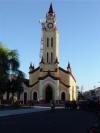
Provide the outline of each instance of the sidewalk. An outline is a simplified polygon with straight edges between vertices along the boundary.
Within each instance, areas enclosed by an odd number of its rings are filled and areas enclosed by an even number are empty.
[[[45,107],[35,106],[32,108],[26,109],[22,109],[10,110],[6,110],[0,111],[0,117],[4,117],[9,116],[19,115],[28,113],[37,112],[50,110],[50,107]]]

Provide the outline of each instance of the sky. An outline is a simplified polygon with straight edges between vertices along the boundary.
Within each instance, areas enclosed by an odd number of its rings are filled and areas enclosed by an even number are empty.
[[[50,4],[52,1],[54,11],[56,15],[57,25],[57,26],[59,33],[59,60],[60,64],[59,65],[66,70],[67,68],[68,61],[69,61],[72,69],[72,72],[77,82],[76,82],[78,86],[83,88],[83,91],[89,90],[94,88],[100,86],[100,0],[0,0],[0,40],[4,45],[6,47],[12,50],[14,49],[18,50],[20,63],[20,69],[25,73],[27,78],[29,78],[29,66],[31,62],[33,63],[35,67],[39,66],[40,57],[39,59],[42,33],[41,26],[39,22],[40,19],[45,19],[46,13],[48,12]]]

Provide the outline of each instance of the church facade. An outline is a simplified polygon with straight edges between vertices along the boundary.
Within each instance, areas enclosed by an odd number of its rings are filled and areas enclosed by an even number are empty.
[[[46,16],[46,20],[42,25],[43,47],[43,51],[42,56],[39,67],[35,68],[31,64],[29,68],[29,85],[24,84],[24,91],[22,95],[21,96],[21,100],[25,103],[29,102],[27,101],[37,100],[40,102],[49,102],[52,100],[58,101],[63,100],[61,101],[67,100],[71,100],[69,101],[76,100],[77,95],[76,88],[76,81],[72,73],[71,68],[69,62],[67,67],[66,70],[65,70],[59,66],[58,45],[58,31],[56,25],[56,17],[51,4],[48,12]]]

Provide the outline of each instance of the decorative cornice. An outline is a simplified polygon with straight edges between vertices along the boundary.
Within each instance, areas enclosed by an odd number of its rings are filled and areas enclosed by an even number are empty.
[[[59,68],[60,70],[68,74],[72,77],[75,82],[77,81],[75,79],[71,72],[69,72],[60,67]]]
[[[57,69],[53,70],[55,71],[41,71],[44,72],[51,72],[49,73],[53,72],[57,72]]]
[[[31,74],[35,72],[41,68],[39,67],[37,67],[37,68],[29,72],[29,74]]]

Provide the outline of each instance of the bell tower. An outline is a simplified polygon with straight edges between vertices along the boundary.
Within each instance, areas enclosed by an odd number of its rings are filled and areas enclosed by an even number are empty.
[[[46,20],[42,29],[43,39],[43,54],[42,59],[40,63],[43,63],[42,67],[44,65],[46,70],[49,71],[54,71],[58,65],[58,31],[56,25],[56,18],[55,14],[53,10],[52,4],[51,3],[48,13],[46,15]]]

